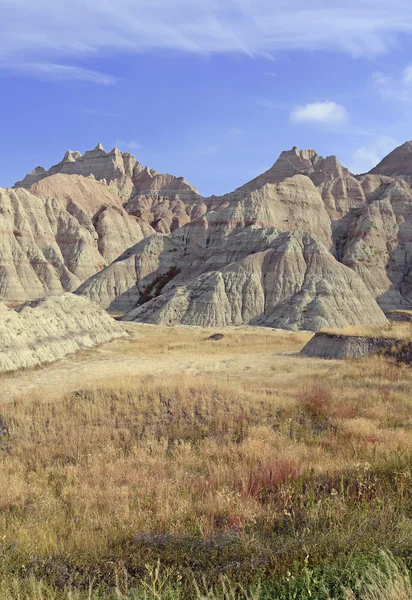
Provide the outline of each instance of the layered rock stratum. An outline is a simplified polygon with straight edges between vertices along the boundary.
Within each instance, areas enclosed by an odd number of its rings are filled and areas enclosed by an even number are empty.
[[[411,364],[412,360],[412,342],[404,341],[394,338],[381,337],[359,336],[341,335],[324,332],[317,332],[301,350],[300,355],[306,357],[341,360],[353,358],[360,358],[370,355],[377,355],[391,357],[400,362]]]
[[[70,293],[58,295],[29,302],[15,309],[9,308],[4,304],[0,304],[0,372],[36,366],[45,363],[50,363],[76,351],[87,348],[125,336],[125,332],[117,322],[98,306],[85,299]]]
[[[62,161],[47,171],[40,166],[10,189],[0,189],[0,227],[2,232],[0,250],[0,298],[17,302],[46,295],[76,290],[82,282],[101,270],[132,245],[157,231],[167,233],[181,226],[205,211],[205,204],[196,191],[184,179],[158,173],[151,169],[142,167],[132,156],[116,149],[107,153],[98,145],[95,149],[84,154],[68,151]]]
[[[242,258],[243,235],[239,234],[231,241],[233,249],[238,248],[237,258],[218,270],[209,270],[196,277],[183,276],[187,283],[166,287],[160,295],[129,312],[124,320],[156,323],[222,326],[248,324],[261,325],[279,328],[315,330],[329,326],[340,327],[361,322],[386,324],[386,318],[361,280],[354,272],[337,262],[334,258],[316,238],[306,232],[296,231],[285,233],[270,229],[259,232],[259,239],[255,239],[255,250]]]
[[[141,165],[133,156],[115,149],[106,153],[100,145],[84,154],[68,151],[62,161],[48,170],[38,167],[12,189],[0,192],[0,214],[5,234],[4,250],[0,262],[0,297],[22,299],[69,290],[90,298],[106,309],[126,312],[126,319],[159,323],[186,323],[218,326],[249,323],[296,329],[315,329],[365,323],[385,324],[384,311],[412,309],[412,141],[395,150],[368,174],[354,176],[333,156],[323,158],[313,150],[292,149],[283,153],[269,170],[234,191],[220,197],[203,198],[184,178],[161,174]]]
[[[399,177],[406,178],[412,176],[412,141],[407,141],[402,145],[395,149],[387,156],[375,167],[369,173],[393,177]]]
[[[157,231],[167,233],[181,226],[200,214],[206,209],[196,189],[183,178],[161,173],[140,164],[131,154],[122,152],[116,148],[106,153],[100,143],[95,148],[82,154],[68,150],[65,154],[63,160],[46,171],[42,166],[37,167],[22,180],[16,183],[14,187],[23,187],[41,196],[44,187],[35,185],[55,175],[74,175],[82,177],[90,177],[101,182],[125,209],[127,213],[143,220],[152,226]],[[46,188],[54,191],[54,182]]]

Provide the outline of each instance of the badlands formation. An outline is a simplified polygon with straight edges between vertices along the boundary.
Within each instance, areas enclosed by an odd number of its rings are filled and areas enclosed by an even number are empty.
[[[202,201],[196,192],[184,179],[161,174],[143,167],[130,155],[117,150],[107,153],[98,146],[81,157],[80,153],[67,152],[62,162],[47,171],[39,167],[11,189],[0,189],[0,223],[2,234],[0,272],[0,297],[9,300],[22,301],[44,295],[76,290],[83,281],[108,265],[130,246],[157,231],[167,233],[184,224],[204,210]]]
[[[377,354],[394,358],[400,362],[410,365],[412,362],[412,342],[390,337],[380,337],[356,335],[346,335],[336,334],[332,332],[317,332],[301,350],[300,355],[305,357],[342,360],[350,358],[360,358],[369,355]]]
[[[64,293],[58,296],[53,296],[29,302],[14,310],[0,303],[0,338],[2,342],[0,349],[0,371],[11,371],[21,368],[33,367],[45,363],[50,363],[76,351],[92,347],[98,344],[122,337],[126,335],[122,328],[104,311],[86,299],[68,293]]]
[[[412,142],[408,142],[393,152],[368,174],[354,176],[334,156],[322,158],[314,151],[293,149],[282,153],[270,170],[223,197],[203,198],[184,178],[161,174],[140,164],[133,156],[115,149],[107,154],[100,145],[84,154],[68,151],[62,161],[47,171],[39,166],[11,189],[0,189],[0,214],[2,233],[0,264],[0,297],[8,304],[67,291],[88,298],[103,308],[122,313],[127,321],[216,326],[252,324],[291,329],[316,329],[361,324],[387,324],[385,312],[412,308]]]

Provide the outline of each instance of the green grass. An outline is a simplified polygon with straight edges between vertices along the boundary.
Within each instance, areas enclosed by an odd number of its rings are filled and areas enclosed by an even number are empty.
[[[392,555],[382,552],[373,562],[367,563],[353,559],[344,565],[338,565],[324,572],[311,569],[306,559],[302,569],[293,573],[289,571],[283,580],[266,580],[264,584],[260,583],[248,586],[232,582],[228,577],[221,576],[213,586],[193,574],[188,574],[186,582],[182,575],[171,569],[162,569],[160,563],[153,566],[146,566],[145,574],[131,585],[126,570],[116,572],[114,587],[108,588],[95,586],[92,580],[87,588],[75,589],[72,584],[59,587],[49,585],[32,577],[24,578],[11,578],[3,580],[0,592],[0,600],[109,600],[182,600],[189,598],[196,600],[290,600],[294,599],[389,600],[410,600],[412,596],[412,585],[410,575],[404,565],[394,559]]]

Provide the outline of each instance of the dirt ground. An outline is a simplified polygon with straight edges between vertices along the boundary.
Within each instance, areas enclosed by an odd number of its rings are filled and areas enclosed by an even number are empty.
[[[260,379],[268,389],[275,383],[286,383],[290,379],[339,367],[335,361],[301,358],[297,354],[313,334],[306,332],[291,332],[253,327],[233,327],[221,329],[181,326],[163,326],[128,323],[123,325],[128,333],[128,338],[115,341],[90,350],[83,351],[52,364],[37,368],[1,375],[0,380],[1,399],[8,400],[36,391],[40,394],[55,393],[56,389],[66,392],[113,377],[117,378],[151,376],[162,376],[197,375],[234,381],[253,384],[255,389]],[[207,338],[216,333],[223,333],[223,338],[215,341]]]

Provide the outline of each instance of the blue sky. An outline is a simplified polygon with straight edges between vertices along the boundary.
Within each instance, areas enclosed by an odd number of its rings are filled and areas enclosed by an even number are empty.
[[[133,153],[139,161],[160,171],[183,175],[205,195],[228,192],[271,166],[281,151],[295,146],[315,148],[321,155],[336,154],[344,165],[356,172],[366,171],[393,148],[412,137],[412,4],[405,0],[311,0],[124,0],[0,0],[0,132],[1,138],[0,185],[9,186],[40,163],[47,168],[61,159],[66,149],[85,151],[101,141],[107,151],[115,146]]]

